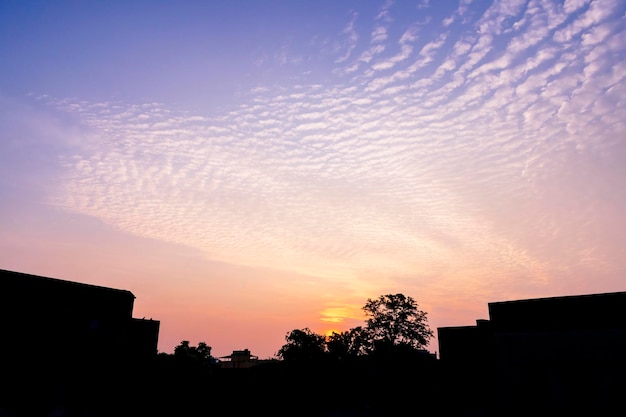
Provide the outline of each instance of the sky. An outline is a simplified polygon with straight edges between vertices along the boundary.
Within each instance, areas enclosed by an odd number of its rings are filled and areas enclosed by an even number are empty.
[[[133,315],[160,320],[159,351],[169,353],[183,340],[207,343],[217,357],[245,348],[261,358],[274,357],[289,331],[307,327],[322,334],[364,325],[362,307],[368,299],[399,292],[412,297],[427,314],[430,328],[469,325],[488,316],[488,302],[626,290],[626,4],[623,0],[297,1],[64,1],[0,0],[0,268],[127,290],[136,296]],[[427,349],[438,351],[436,337]]]

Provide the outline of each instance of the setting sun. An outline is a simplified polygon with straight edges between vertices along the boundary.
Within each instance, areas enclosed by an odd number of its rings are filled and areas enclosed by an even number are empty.
[[[327,338],[333,335],[333,333],[338,333],[338,334],[342,332],[341,330],[334,329],[330,329],[323,332],[324,336]]]

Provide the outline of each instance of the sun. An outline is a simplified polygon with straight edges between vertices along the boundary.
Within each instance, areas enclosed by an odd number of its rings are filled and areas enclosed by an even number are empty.
[[[325,330],[323,334],[324,334],[324,336],[328,338],[328,337],[332,336],[333,333],[341,333],[341,330],[335,329],[337,328],[333,328],[331,329]]]

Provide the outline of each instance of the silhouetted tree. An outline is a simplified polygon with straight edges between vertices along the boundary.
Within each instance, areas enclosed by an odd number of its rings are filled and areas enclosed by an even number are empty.
[[[326,346],[329,356],[334,359],[344,359],[361,355],[365,353],[365,348],[367,341],[365,332],[363,328],[360,326],[343,332],[333,332],[326,340]]]
[[[174,357],[184,361],[195,362],[199,364],[209,365],[213,363],[214,359],[211,355],[212,348],[204,342],[200,342],[197,346],[191,346],[189,341],[183,340],[180,345],[179,345],[174,348]]]
[[[286,335],[285,339],[287,343],[279,349],[277,356],[286,361],[297,361],[301,362],[310,361],[316,361],[322,359],[325,353],[325,336],[313,332],[308,328],[303,329],[297,329],[293,330]]]
[[[363,309],[368,318],[365,333],[370,350],[382,349],[395,346],[404,345],[417,349],[424,349],[434,335],[427,323],[427,313],[419,309],[418,305],[412,297],[408,297],[402,294],[387,294],[375,299],[368,299]]]

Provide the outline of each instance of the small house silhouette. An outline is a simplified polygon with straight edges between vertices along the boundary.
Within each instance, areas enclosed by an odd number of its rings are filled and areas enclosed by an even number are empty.
[[[234,350],[231,355],[224,356],[220,357],[220,366],[223,368],[230,368],[235,369],[248,368],[257,364],[258,357],[251,354],[250,350],[246,349],[242,350]]]

